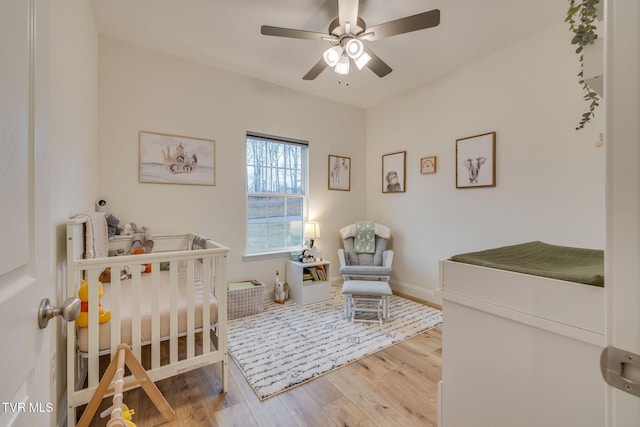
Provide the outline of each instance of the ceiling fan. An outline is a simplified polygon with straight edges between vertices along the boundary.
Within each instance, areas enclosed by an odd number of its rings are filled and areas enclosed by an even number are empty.
[[[260,32],[264,35],[311,40],[322,40],[329,41],[332,46],[324,52],[323,56],[307,73],[302,79],[307,80],[314,80],[326,67],[333,67],[335,72],[342,74],[348,74],[351,60],[359,70],[366,66],[381,78],[389,74],[393,69],[368,48],[363,45],[362,41],[373,41],[392,36],[437,26],[440,21],[440,11],[437,9],[376,25],[368,28],[363,20],[358,16],[359,0],[338,0],[338,17],[331,22],[328,29],[328,33],[325,33],[263,25]]]

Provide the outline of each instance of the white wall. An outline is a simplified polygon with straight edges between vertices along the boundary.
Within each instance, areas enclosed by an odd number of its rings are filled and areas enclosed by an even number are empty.
[[[320,221],[322,234],[317,243],[326,258],[337,264],[338,228],[364,215],[364,144],[365,114],[363,110],[329,101],[115,40],[101,37],[99,67],[99,197],[107,199],[110,211],[122,221],[148,226],[154,231],[192,231],[206,235],[232,248],[227,262],[229,280],[254,278],[266,281],[271,288],[276,268],[283,274],[285,265],[284,258],[258,261],[243,261],[245,245],[245,136],[248,131],[309,141],[310,218]],[[138,183],[138,134],[140,130],[216,139],[216,187]],[[352,188],[350,192],[327,190],[328,154],[352,157]]]
[[[578,63],[565,25],[560,25],[465,67],[440,79],[368,111],[366,121],[367,149],[367,217],[391,226],[393,234],[393,247],[396,252],[392,282],[395,289],[434,301],[433,291],[438,287],[438,260],[459,253],[534,240],[563,245],[599,248],[604,247],[604,149],[595,149],[593,144],[603,130],[603,109],[598,110],[596,118],[582,132],[574,130],[587,106],[582,100],[582,93],[577,81]],[[455,139],[497,131],[497,184],[495,188],[455,189]],[[381,156],[385,153],[407,150],[407,192],[381,194]],[[437,174],[420,175],[419,158],[428,155],[437,155]]]
[[[52,241],[54,245],[51,283],[55,283],[56,288],[52,295],[56,296],[53,303],[60,304],[64,298],[64,279],[61,268],[66,256],[64,220],[77,213],[92,210],[97,188],[97,96],[98,38],[90,3],[83,0],[60,0],[50,7],[50,107],[50,147],[49,151],[50,171],[50,205]],[[48,328],[54,334],[52,354],[56,354],[56,367],[55,384],[52,384],[53,395],[57,396],[56,407],[58,423],[66,414],[65,406],[66,366],[66,345],[61,334],[60,320],[56,318]]]

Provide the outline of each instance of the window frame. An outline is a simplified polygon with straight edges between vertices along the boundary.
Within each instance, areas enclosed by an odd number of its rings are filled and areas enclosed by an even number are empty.
[[[292,249],[304,243],[303,228],[307,217],[309,184],[308,179],[309,157],[309,145],[307,141],[297,140],[290,138],[280,137],[253,132],[247,132],[245,140],[245,239],[244,258],[252,259],[288,256]],[[249,192],[249,168],[252,166],[248,164],[249,148],[249,139],[260,140],[270,143],[285,144],[301,147],[302,159],[302,163],[300,167],[300,193],[253,192]],[[301,199],[300,232],[300,242],[291,246],[273,247],[255,250],[250,250],[250,234],[249,230],[250,212],[250,197],[267,197],[290,199]],[[283,224],[289,224],[294,221],[284,221]],[[265,220],[265,224],[270,223]]]

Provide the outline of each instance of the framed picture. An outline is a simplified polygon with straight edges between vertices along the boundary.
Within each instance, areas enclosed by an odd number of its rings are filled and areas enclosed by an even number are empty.
[[[427,157],[424,157],[420,159],[420,173],[423,174],[432,174],[436,172],[436,156],[431,156]]]
[[[347,157],[332,155],[328,155],[328,189],[335,190],[350,191],[351,158]]]
[[[496,173],[495,156],[496,132],[488,133],[460,139],[456,139],[456,188],[467,188],[490,187],[496,186]]]
[[[151,132],[139,131],[139,182],[146,183],[182,184],[193,185],[215,185],[215,140]]]
[[[406,151],[393,153],[382,155],[382,193],[401,192],[405,192],[406,176],[405,172],[406,166]]]

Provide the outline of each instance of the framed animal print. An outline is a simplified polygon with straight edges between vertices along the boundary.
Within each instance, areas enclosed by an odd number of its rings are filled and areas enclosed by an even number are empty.
[[[215,186],[215,141],[210,139],[198,138],[153,132],[139,131],[139,181],[143,183],[154,183],[200,185]]]
[[[393,153],[382,155],[382,192],[387,193],[406,192],[406,151]]]
[[[492,132],[483,134],[459,139],[456,140],[456,188],[469,188],[492,187],[496,187],[496,132]]]
[[[351,158],[347,157],[332,155],[328,155],[328,189],[335,190],[350,191]]]

